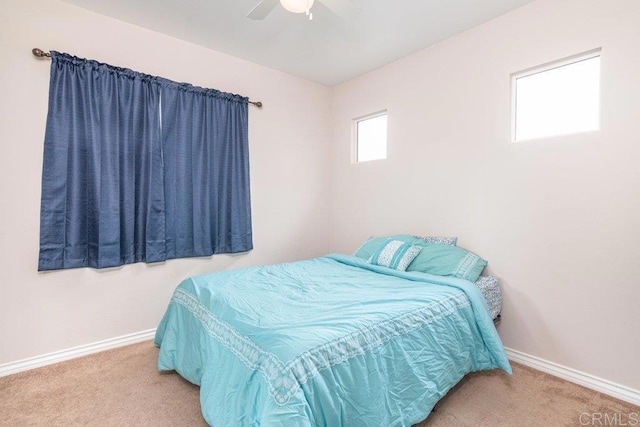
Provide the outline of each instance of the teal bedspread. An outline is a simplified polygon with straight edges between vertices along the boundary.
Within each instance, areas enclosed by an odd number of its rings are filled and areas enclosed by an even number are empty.
[[[204,417],[212,426],[409,426],[426,418],[438,400],[468,372],[496,368],[512,372],[480,290],[469,281],[414,272],[402,272],[371,265],[356,257],[333,254],[324,257],[292,263],[214,273],[189,278],[179,285],[157,330],[155,344],[160,347],[158,365],[159,370],[175,370],[188,380],[201,386],[201,404]]]

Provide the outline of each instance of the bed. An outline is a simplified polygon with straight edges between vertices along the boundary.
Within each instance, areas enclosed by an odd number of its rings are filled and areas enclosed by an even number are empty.
[[[186,279],[177,287],[156,333],[155,343],[159,348],[158,368],[162,371],[174,370],[189,381],[200,386],[201,405],[204,418],[212,426],[409,426],[425,419],[439,399],[468,372],[498,368],[512,372],[481,290],[471,281],[419,272],[400,271],[372,264],[356,256],[332,254],[323,257],[290,263],[207,274]]]

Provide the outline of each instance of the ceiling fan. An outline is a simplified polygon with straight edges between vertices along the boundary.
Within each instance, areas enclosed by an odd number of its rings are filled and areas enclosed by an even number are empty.
[[[247,17],[254,20],[262,20],[280,3],[283,8],[293,13],[301,13],[306,12],[311,20],[313,17],[311,10],[315,0],[261,0],[249,13]],[[334,13],[344,19],[349,19],[361,11],[349,0],[318,0]]]

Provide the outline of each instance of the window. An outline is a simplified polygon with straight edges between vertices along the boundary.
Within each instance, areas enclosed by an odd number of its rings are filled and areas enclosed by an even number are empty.
[[[513,105],[512,138],[514,142],[538,138],[599,130],[600,74],[600,49],[514,74],[512,76]]]
[[[52,51],[50,98],[44,145],[41,213],[39,271],[83,267],[105,268],[138,262],[159,262],[175,258],[209,256],[213,254],[245,252],[253,248],[252,239],[248,148],[247,99],[240,96],[198,87]]]
[[[355,163],[364,162],[374,160],[385,159],[387,155],[387,112],[383,111],[354,120],[355,127],[354,138],[354,159]]]

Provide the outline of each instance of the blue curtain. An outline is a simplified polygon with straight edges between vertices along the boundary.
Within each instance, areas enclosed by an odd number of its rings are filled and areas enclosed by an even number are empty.
[[[88,266],[97,268],[110,267],[136,262],[156,262],[178,257],[211,255],[215,253],[248,251],[252,248],[249,185],[247,122],[247,98],[192,86],[52,51],[51,75],[43,170],[39,270],[50,270]]]
[[[233,253],[246,251],[252,248],[251,220],[249,182],[248,129],[248,99],[233,95],[163,80],[162,85],[162,136],[165,166],[165,187],[167,220],[167,254],[168,258],[203,256],[220,253]]]

